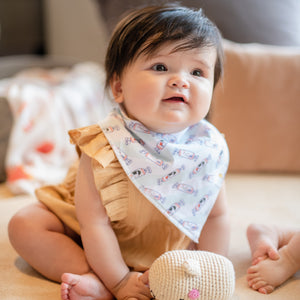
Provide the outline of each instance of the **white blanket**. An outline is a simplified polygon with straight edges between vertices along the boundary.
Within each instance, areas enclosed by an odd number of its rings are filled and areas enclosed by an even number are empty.
[[[14,122],[10,138],[8,151],[6,156],[7,184],[14,193],[26,193],[33,194],[35,189],[46,184],[55,184],[62,181],[69,166],[76,157],[74,146],[70,145],[67,133],[70,129],[89,125],[98,122],[110,109],[108,100],[105,108],[104,73],[101,67],[92,63],[77,64],[71,69],[54,69],[50,70],[40,69],[28,69],[18,74],[14,77],[0,82],[0,95],[7,98],[13,114]]]

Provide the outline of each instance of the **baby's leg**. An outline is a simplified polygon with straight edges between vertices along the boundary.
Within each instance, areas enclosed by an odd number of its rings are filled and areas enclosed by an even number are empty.
[[[272,260],[268,258],[260,262],[256,265],[252,266],[248,269],[248,274],[247,278],[249,286],[256,290],[266,294],[272,292],[275,288],[283,283],[300,269],[300,255],[299,251],[300,245],[300,230],[291,238],[288,244],[279,249],[279,253],[280,257],[278,260]]]
[[[268,257],[275,260],[279,258],[278,250],[279,244],[279,233],[275,227],[258,224],[252,224],[247,228],[247,233],[248,241],[250,246],[252,257],[252,264],[256,264],[260,261]]]
[[[71,238],[67,235],[66,228],[60,220],[41,203],[38,202],[20,210],[10,221],[8,229],[11,243],[20,256],[24,258],[33,268],[49,279],[60,282],[61,276],[64,272],[72,272],[82,274],[89,272],[90,268],[87,262],[82,248]]]
[[[22,257],[36,270],[49,279],[59,282],[61,282],[61,278],[64,273],[69,272],[76,274],[83,274],[82,281],[78,279],[82,276],[70,274],[64,278],[69,278],[62,285],[62,295],[67,299],[73,300],[80,299],[111,299],[110,293],[106,289],[98,278],[92,274],[83,250],[70,236],[74,237],[76,235],[70,229],[66,228],[62,222],[41,203],[36,203],[22,209],[11,219],[8,229],[11,243],[18,253]],[[75,278],[77,280],[79,284],[74,283]],[[84,290],[87,291],[85,295]]]

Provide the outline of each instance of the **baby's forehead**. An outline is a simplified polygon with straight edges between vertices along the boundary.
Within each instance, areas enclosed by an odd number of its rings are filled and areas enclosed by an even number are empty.
[[[178,57],[177,53],[178,54],[183,56],[181,57],[187,56],[196,59],[202,57],[206,57],[215,62],[216,57],[217,53],[216,47],[212,46],[204,45],[196,47],[192,45],[187,44],[181,41],[177,41],[175,42],[167,42],[163,43],[158,47],[152,51],[147,51],[142,48],[137,55],[135,59],[154,60],[160,58]]]
[[[167,56],[177,52],[192,52],[196,54],[200,54],[209,51],[216,52],[216,47],[212,45],[208,45],[207,43],[199,44],[195,43],[189,39],[184,39],[173,41],[166,41],[154,42],[152,38],[148,39],[140,48],[137,52],[135,58],[138,58],[139,56],[143,56],[150,59],[159,56]]]

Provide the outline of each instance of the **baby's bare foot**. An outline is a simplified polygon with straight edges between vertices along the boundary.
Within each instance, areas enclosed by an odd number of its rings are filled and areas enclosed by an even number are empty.
[[[248,274],[247,278],[249,286],[253,289],[265,294],[271,293],[273,290],[284,282],[294,274],[296,273],[299,267],[293,259],[289,254],[286,245],[279,250],[280,259],[276,260],[273,260],[269,258],[266,259],[253,266],[248,269]]]
[[[113,298],[112,294],[108,291],[102,283],[95,274],[91,273],[86,274],[82,275],[78,275],[69,273],[65,273],[62,275],[61,292],[61,299],[66,300],[112,300]]]
[[[252,255],[252,264],[254,265],[267,258],[274,260],[279,259],[278,249],[279,237],[277,232],[274,227],[257,224],[251,224],[247,230],[247,235]]]

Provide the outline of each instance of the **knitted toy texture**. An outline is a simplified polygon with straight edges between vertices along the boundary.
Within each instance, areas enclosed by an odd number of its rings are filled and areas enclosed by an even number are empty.
[[[235,275],[232,263],[226,257],[209,252],[203,251],[173,250],[165,253],[155,260],[149,271],[149,280],[150,288],[153,298],[159,300],[229,300],[233,295],[235,284]]]

